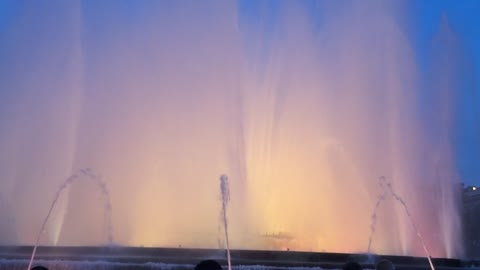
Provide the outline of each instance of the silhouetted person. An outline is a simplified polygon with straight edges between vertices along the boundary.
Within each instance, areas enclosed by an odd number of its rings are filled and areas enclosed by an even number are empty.
[[[220,264],[217,261],[213,260],[203,260],[195,266],[194,270],[222,270],[222,268]]]
[[[395,270],[395,266],[394,265],[391,261],[384,259],[376,263],[375,270]]]
[[[43,266],[36,266],[30,269],[33,270],[47,270],[49,269]]]
[[[345,270],[363,270],[362,266],[359,263],[355,262],[348,262],[344,264],[342,269]]]

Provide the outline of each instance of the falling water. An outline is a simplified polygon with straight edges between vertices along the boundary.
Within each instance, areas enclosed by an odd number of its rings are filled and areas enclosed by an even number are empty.
[[[228,204],[230,200],[230,193],[228,179],[227,175],[223,174],[220,178],[220,187],[222,203],[222,208],[221,213],[222,221],[224,228],[225,235],[225,239],[227,254],[228,270],[231,270],[231,262],[230,249],[229,242],[228,229],[227,208]]]
[[[384,201],[387,191],[402,205],[409,220],[427,256],[428,261],[430,266],[432,270],[435,270],[433,263],[431,259],[431,256],[427,248],[423,238],[409,209],[406,203],[403,198],[398,195],[393,189],[392,185],[383,175],[379,180],[380,185],[382,188],[382,193],[379,197],[376,204],[372,215],[371,222],[371,231],[369,239],[368,248],[368,253],[370,253],[372,240],[373,235],[375,231],[376,217],[377,211],[382,201]]]
[[[377,213],[380,206],[383,201],[385,200],[387,191],[384,187],[383,184],[382,178],[381,177],[379,183],[382,188],[382,192],[380,196],[378,198],[373,211],[371,218],[370,232],[369,239],[368,243],[367,254],[371,254],[371,246],[373,238],[373,236],[375,233],[376,229],[377,217]]]
[[[434,257],[461,257],[460,243],[461,227],[453,186],[457,181],[453,140],[456,134],[455,98],[468,94],[443,80],[430,82],[418,63],[437,58],[418,59],[415,36],[404,19],[410,16],[407,1],[318,1],[312,7],[305,1],[177,1],[138,1],[134,4],[74,0],[68,1],[36,1],[27,5],[20,1],[0,29],[0,150],[0,189],[18,199],[8,211],[14,216],[16,239],[8,239],[8,245],[22,245],[34,242],[43,217],[37,214],[51,202],[41,203],[44,195],[52,196],[59,184],[54,180],[75,168],[90,166],[109,176],[108,187],[114,209],[123,209],[114,215],[115,241],[128,246],[178,246],[213,249],[217,245],[219,201],[211,192],[218,189],[218,171],[227,170],[231,180],[231,200],[229,204],[229,240],[237,249],[284,249],[286,245],[260,236],[285,234],[295,236],[288,246],[291,250],[345,252],[366,252],[366,238],[372,229],[372,206],[377,204],[377,185],[371,177],[380,173],[399,179],[395,187],[411,197],[408,201]],[[408,241],[416,238],[401,207],[379,203],[394,215],[385,218],[394,234],[380,230],[380,217],[373,218],[379,253],[401,255],[423,255],[423,250]],[[63,209],[69,218],[54,220],[54,212],[47,223],[61,229],[64,221],[76,225],[92,213],[80,199],[90,190],[79,187],[64,195],[68,202]],[[64,226],[70,229],[48,243],[98,244],[103,237],[87,230]],[[456,81],[456,73],[446,77],[453,68],[443,46],[439,46],[439,70],[432,77]],[[429,196],[433,187],[438,188],[440,196]],[[12,230],[10,225],[2,229],[2,236]],[[457,52],[457,45],[446,51]]]
[[[45,227],[54,208],[57,202],[64,190],[79,179],[82,179],[82,175],[83,176],[94,181],[98,186],[105,200],[104,205],[107,227],[107,237],[109,245],[113,245],[113,227],[111,219],[111,209],[112,209],[108,190],[105,184],[99,175],[97,175],[87,168],[88,169],[82,169],[65,180],[63,184],[59,188],[56,193],[45,218],[43,221],[42,225],[37,237],[33,250],[29,263],[27,270],[31,269],[34,260],[35,254],[42,236],[45,230]]]

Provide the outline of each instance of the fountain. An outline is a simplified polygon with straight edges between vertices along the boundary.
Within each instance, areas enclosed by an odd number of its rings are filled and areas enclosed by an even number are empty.
[[[430,266],[432,270],[436,270],[435,269],[432,262],[430,253],[427,248],[425,244],[424,238],[423,238],[409,209],[407,206],[406,202],[397,194],[395,192],[392,187],[390,182],[386,182],[387,189],[389,190],[391,195],[402,205],[408,218],[409,219],[414,230],[424,250],[428,260]],[[387,178],[382,177],[384,183],[386,179]]]
[[[384,177],[380,178],[379,185],[380,185],[382,189],[382,193],[381,194],[378,198],[371,216],[370,234],[369,237],[368,243],[367,254],[371,254],[371,248],[374,234],[375,234],[376,229],[377,217],[377,213],[379,208],[381,204],[385,199],[386,198],[387,190],[384,186]]]
[[[55,197],[59,181],[77,168],[91,167],[107,176],[111,204],[118,210],[112,213],[111,222],[115,229],[115,242],[122,246],[145,247],[218,248],[218,181],[218,172],[225,172],[231,180],[227,227],[225,200],[224,232],[227,249],[317,251],[344,253],[364,253],[369,232],[376,240],[370,252],[406,256],[424,256],[423,248],[411,226],[412,217],[432,257],[462,257],[459,203],[456,185],[461,180],[456,160],[456,125],[462,114],[455,107],[474,94],[456,86],[460,65],[450,65],[449,59],[456,59],[458,36],[448,34],[446,40],[442,38],[447,30],[441,27],[428,37],[435,49],[428,58],[419,58],[415,30],[404,20],[412,14],[407,2],[362,5],[361,1],[322,1],[312,4],[301,2],[257,1],[191,3],[158,1],[129,3],[125,2],[69,1],[54,3],[39,1],[28,5],[14,4],[14,12],[0,24],[0,82],[0,190],[14,199],[10,211],[15,222],[15,237],[8,244],[16,247],[39,242],[38,228],[62,233],[62,237],[44,238],[46,246],[98,246],[109,244],[97,233],[101,209],[82,199],[92,191],[86,186],[71,189],[64,196],[65,202],[57,206],[61,214],[44,218],[43,211],[54,206],[43,198]],[[411,212],[407,216],[401,201],[385,203],[377,195],[378,184],[374,179],[380,174],[396,179],[394,193],[387,188],[387,194],[403,194]],[[63,225],[81,223],[91,212],[98,214],[87,225],[80,228]]]
[[[94,181],[97,184],[103,195],[105,200],[105,205],[104,205],[107,223],[107,238],[111,246],[113,243],[113,229],[111,219],[111,205],[108,190],[105,184],[100,177],[95,174],[89,169],[81,169],[79,172],[74,174],[65,180],[63,184],[58,189],[51,204],[47,214],[44,219],[40,230],[36,239],[28,266],[27,270],[31,269],[35,257],[36,251],[40,242],[42,236],[45,230],[47,223],[58,200],[66,188],[67,188],[83,176]]]
[[[371,217],[371,230],[368,245],[367,254],[371,254],[371,247],[373,236],[375,232],[377,213],[379,207],[381,203],[385,200],[387,191],[389,192],[397,202],[399,202],[405,211],[405,213],[410,221],[413,228],[424,250],[430,266],[431,270],[435,270],[431,257],[430,253],[428,250],[424,240],[408,207],[405,201],[393,190],[391,182],[387,181],[386,177],[382,176],[379,180],[379,183],[382,188],[382,194],[378,198],[377,202],[376,202],[374,210]]]
[[[230,200],[230,191],[229,186],[228,179],[227,175],[223,174],[220,178],[220,183],[221,199],[222,203],[221,218],[224,230],[227,255],[228,270],[232,270],[231,263],[230,246],[229,244],[228,225],[227,210],[228,204]]]

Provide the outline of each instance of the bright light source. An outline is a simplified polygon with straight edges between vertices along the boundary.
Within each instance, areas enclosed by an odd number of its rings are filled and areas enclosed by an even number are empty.
[[[474,191],[477,189],[474,185],[472,188],[473,192]]]

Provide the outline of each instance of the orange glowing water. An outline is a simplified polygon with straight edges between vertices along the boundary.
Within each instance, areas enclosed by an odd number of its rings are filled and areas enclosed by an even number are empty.
[[[340,9],[333,3],[324,3],[317,7],[323,14],[323,23],[316,29],[307,10],[299,4],[291,2],[278,10],[276,28],[270,30],[266,20],[254,25],[242,22],[236,4],[195,2],[167,5],[161,1],[153,3],[142,16],[122,13],[121,9],[101,3],[110,12],[101,14],[90,6],[69,1],[58,4],[52,11],[35,2],[19,11],[23,15],[14,20],[3,51],[8,69],[2,79],[12,94],[1,100],[0,161],[0,190],[12,207],[2,212],[14,218],[15,226],[0,228],[0,235],[16,235],[8,244],[32,244],[45,213],[58,186],[76,169],[86,167],[102,173],[110,191],[115,239],[120,245],[146,246],[218,247],[220,202],[218,192],[218,175],[224,171],[229,175],[231,198],[229,216],[230,248],[304,250],[342,252],[365,252],[368,244],[371,214],[381,190],[377,184],[378,176],[387,176],[408,204],[433,256],[461,256],[459,220],[456,209],[455,184],[457,180],[450,140],[454,123],[451,96],[455,83],[455,71],[432,69],[435,77],[441,78],[429,93],[422,89],[416,60],[404,21],[408,13],[401,5],[384,2],[356,2]],[[60,200],[49,224],[44,245],[98,245],[106,242],[100,193],[90,183],[75,183]],[[380,208],[372,248],[373,252],[406,255],[424,255],[402,207],[388,198]],[[432,100],[438,111],[426,114],[418,108],[420,93]],[[439,59],[454,52],[450,47],[440,47]],[[425,122],[437,124],[427,128]]]

